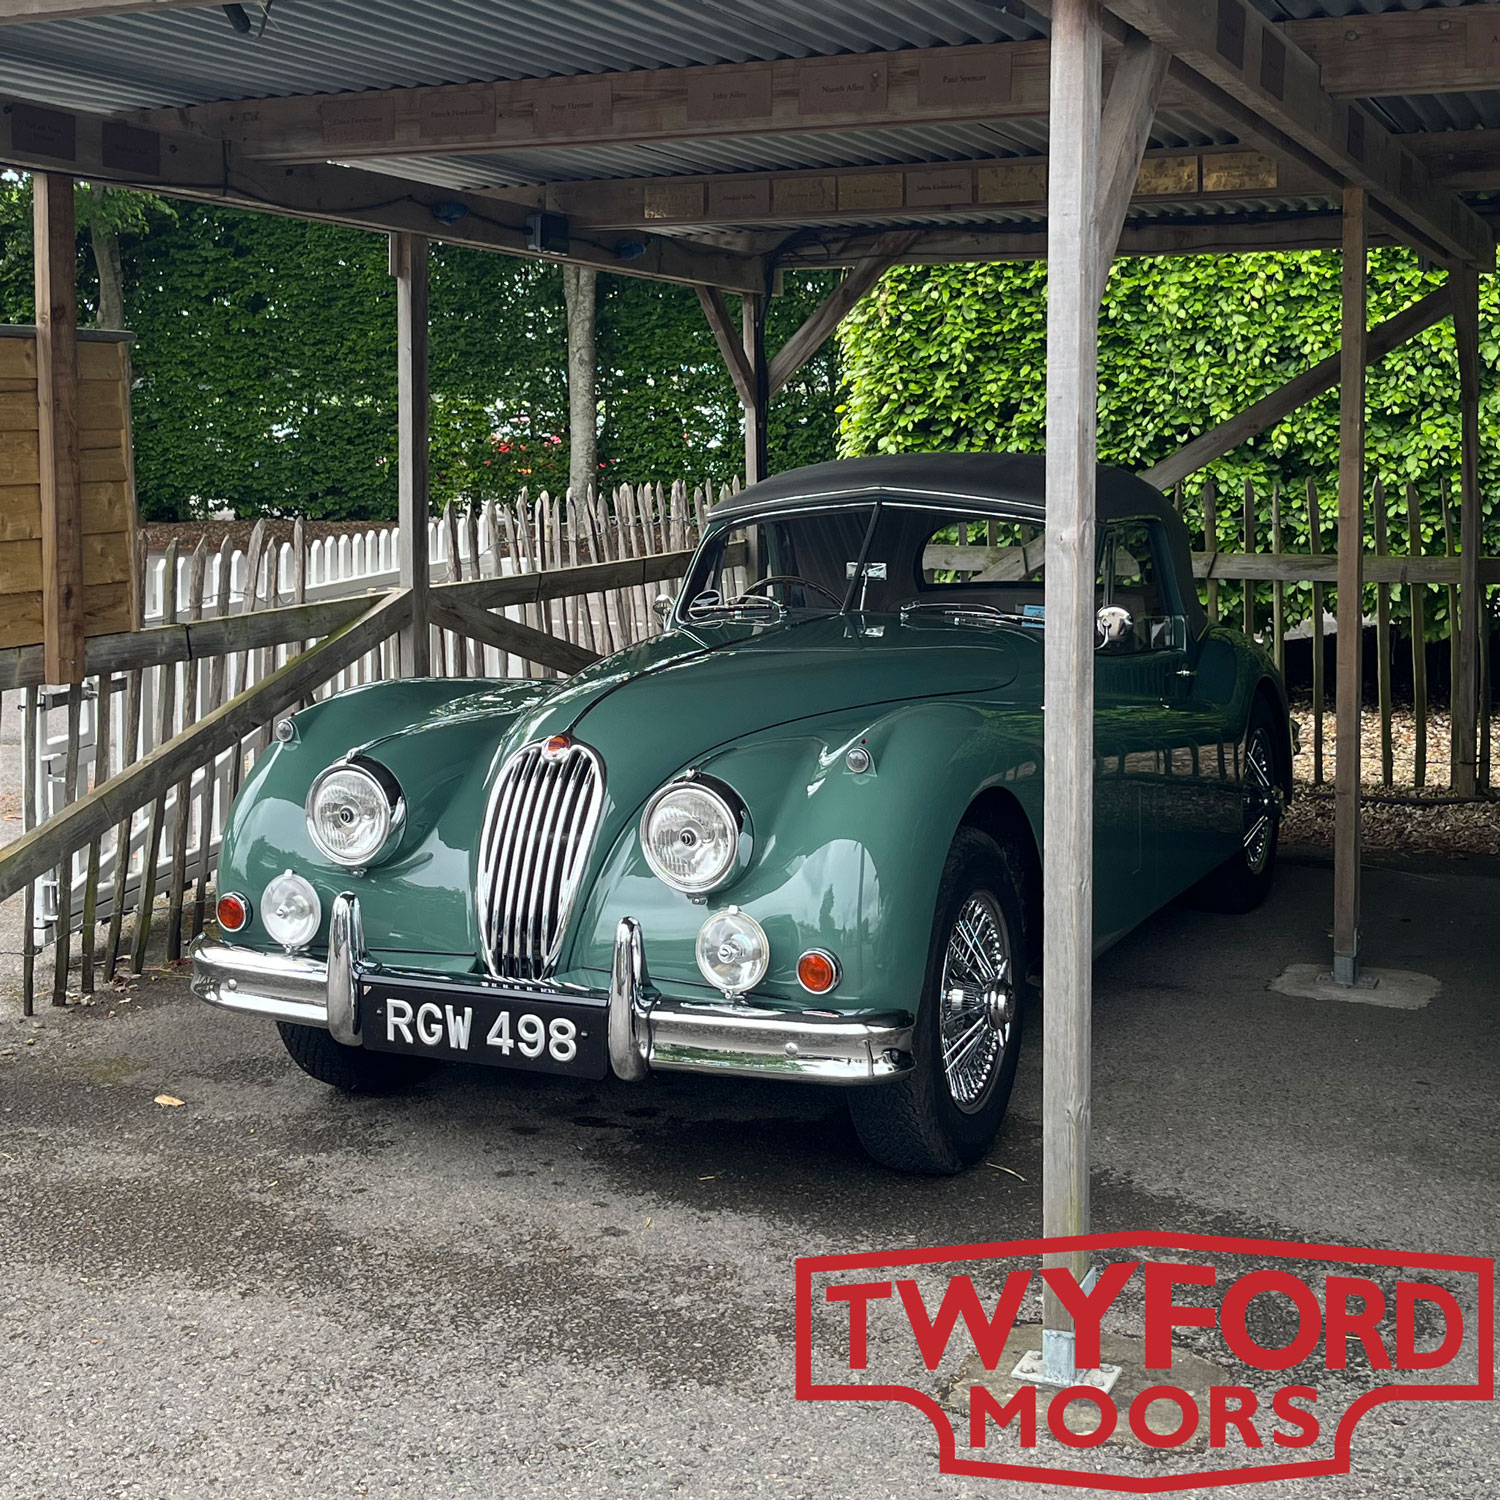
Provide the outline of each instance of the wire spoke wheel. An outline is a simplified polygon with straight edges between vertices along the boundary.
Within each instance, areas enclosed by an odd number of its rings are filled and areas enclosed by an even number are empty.
[[[1276,825],[1281,815],[1281,794],[1274,777],[1274,754],[1268,733],[1262,725],[1256,725],[1247,744],[1243,790],[1244,808],[1243,841],[1244,857],[1251,873],[1258,875],[1265,869],[1272,850]]]
[[[984,1106],[994,1086],[1012,1034],[1016,1014],[1010,938],[1005,919],[996,898],[982,889],[971,894],[958,911],[947,940],[938,999],[941,1006],[939,1031],[944,1075],[953,1104],[966,1115],[976,1113]]]

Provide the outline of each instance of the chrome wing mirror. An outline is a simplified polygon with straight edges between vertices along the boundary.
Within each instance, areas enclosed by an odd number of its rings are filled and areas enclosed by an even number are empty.
[[[1116,643],[1133,633],[1134,624],[1133,619],[1129,611],[1119,606],[1104,606],[1099,609],[1096,616],[1097,646],[1101,648]]]
[[[661,625],[665,627],[672,613],[675,602],[672,597],[663,593],[655,597],[652,606],[653,612]]]

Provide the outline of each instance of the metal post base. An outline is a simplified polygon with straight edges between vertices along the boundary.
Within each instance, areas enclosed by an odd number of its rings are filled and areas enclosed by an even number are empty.
[[[1106,1393],[1112,1390],[1121,1375],[1121,1366],[1101,1363],[1097,1369],[1081,1370],[1076,1367],[1075,1336],[1072,1331],[1044,1329],[1042,1335],[1042,1351],[1027,1351],[1012,1370],[1011,1378],[1022,1384],[1040,1384],[1062,1388],[1080,1385],[1088,1386]]]

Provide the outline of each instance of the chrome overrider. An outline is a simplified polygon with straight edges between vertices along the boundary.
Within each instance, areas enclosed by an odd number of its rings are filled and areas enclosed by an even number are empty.
[[[628,916],[618,923],[607,1003],[608,1056],[615,1076],[635,1082],[654,1069],[770,1076],[833,1084],[867,1084],[898,1076],[911,1068],[911,1026],[783,1012],[745,1003],[680,1001],[660,995],[648,977],[641,924]],[[377,968],[366,956],[358,900],[346,892],[332,902],[327,961],[304,954],[262,952],[200,936],[192,946],[194,994],[212,1006],[324,1029],[343,1045],[360,1046],[357,1006],[359,976]],[[528,982],[516,990],[576,1001],[589,992]],[[494,986],[476,981],[477,994]]]

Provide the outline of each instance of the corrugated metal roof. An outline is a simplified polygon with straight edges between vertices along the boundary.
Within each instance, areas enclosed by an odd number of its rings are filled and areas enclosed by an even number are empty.
[[[0,93],[106,113],[238,99],[734,62],[1039,38],[1045,24],[988,0],[497,0],[276,0],[263,35],[234,33],[219,6],[6,27],[0,57]],[[436,156],[394,156],[358,165],[452,189],[521,186],[557,181],[804,169],[1036,156],[1047,151],[1046,121],[1034,119],[652,142],[620,142]],[[1500,129],[1500,91],[1374,100],[1371,105],[1399,132]],[[1274,21],[1427,8],[1431,0],[1250,0]],[[1229,143],[1234,137],[1203,111],[1181,110],[1160,115],[1151,140],[1159,147],[1198,147]],[[1297,213],[1299,204],[1267,199],[1256,208],[1264,216]],[[921,219],[923,223],[997,222],[996,214]],[[1249,212],[1247,205],[1193,206],[1192,214]],[[1179,206],[1156,204],[1151,216],[1170,217]]]
[[[0,88],[33,99],[108,112],[232,99],[629,70],[1035,38],[1041,30],[983,0],[759,0],[753,5],[733,0],[287,0],[273,7],[263,36],[235,34],[219,6],[7,27],[0,63]]]

